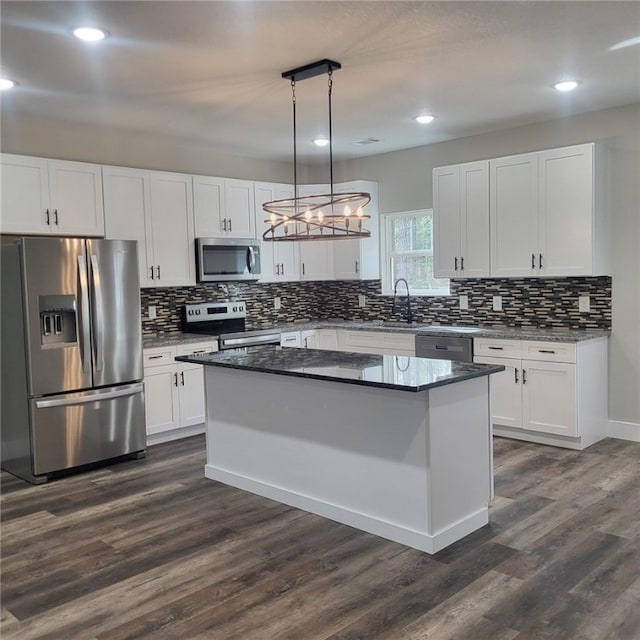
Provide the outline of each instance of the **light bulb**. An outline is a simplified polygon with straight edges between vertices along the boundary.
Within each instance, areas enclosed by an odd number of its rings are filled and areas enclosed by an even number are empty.
[[[351,214],[351,210],[349,206],[347,205],[345,205],[344,211],[344,215],[347,219]]]
[[[74,36],[84,41],[89,42],[97,42],[107,37],[107,32],[101,29],[96,28],[92,27],[78,27],[73,32]]]
[[[360,219],[363,215],[363,212],[362,207],[358,207],[357,212],[356,210],[356,214]]]
[[[307,222],[311,221],[312,217],[312,214],[309,208],[307,208],[304,214],[305,219]]]
[[[434,119],[435,118],[433,115],[423,114],[415,117],[415,119],[418,123],[422,124],[426,124],[431,123]]]
[[[318,211],[317,218],[319,222],[322,222],[323,220],[324,215],[322,211]]]
[[[272,226],[275,225],[276,221],[276,215],[273,213],[271,213],[270,218],[270,222]]]
[[[574,80],[567,80],[565,81],[557,82],[552,87],[561,92],[566,92],[574,90],[579,84],[579,82]]]
[[[0,90],[5,90],[10,89],[16,86],[17,83],[7,78],[0,78]]]

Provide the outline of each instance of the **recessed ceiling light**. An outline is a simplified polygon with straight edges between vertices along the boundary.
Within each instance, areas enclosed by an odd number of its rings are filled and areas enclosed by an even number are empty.
[[[107,37],[108,33],[104,30],[92,27],[81,27],[74,29],[73,33],[75,37],[84,41],[89,42],[96,42],[102,40]]]
[[[553,88],[561,92],[566,92],[574,90],[580,83],[579,81],[571,80],[564,80],[566,81],[561,81],[554,84]]]
[[[415,119],[418,123],[422,124],[426,124],[430,123],[434,120],[435,116],[427,114],[423,114],[415,117]]]
[[[16,86],[18,83],[7,78],[0,78],[0,90],[5,90],[10,89]]]
[[[329,140],[327,138],[323,137],[318,137],[314,139],[313,138],[313,143],[317,146],[322,147],[326,146],[329,144]]]

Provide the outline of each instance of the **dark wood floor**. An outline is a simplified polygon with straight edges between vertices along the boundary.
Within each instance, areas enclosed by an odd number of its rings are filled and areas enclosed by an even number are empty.
[[[293,639],[484,640],[638,640],[640,636],[640,444],[608,439],[581,453],[496,438],[496,498],[491,509],[491,524],[433,557],[325,519],[203,479],[204,439],[197,437],[153,447],[144,461],[130,461],[34,487],[2,473],[2,639],[109,640],[129,638],[245,640]]]

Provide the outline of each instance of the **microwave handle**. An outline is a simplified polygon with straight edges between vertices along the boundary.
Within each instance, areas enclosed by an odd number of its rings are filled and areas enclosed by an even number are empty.
[[[249,272],[252,272],[255,265],[256,260],[255,257],[255,251],[253,246],[248,246],[248,266]]]

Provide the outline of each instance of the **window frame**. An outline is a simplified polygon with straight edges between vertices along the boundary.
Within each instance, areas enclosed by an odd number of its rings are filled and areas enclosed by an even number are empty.
[[[425,209],[413,210],[381,214],[381,223],[380,227],[381,235],[381,254],[380,258],[381,274],[381,283],[382,295],[393,295],[393,282],[391,282],[392,272],[391,261],[394,254],[399,255],[429,255],[433,256],[434,250],[434,245],[430,250],[425,250],[406,252],[393,252],[391,248],[391,223],[394,219],[402,217],[409,217],[419,215],[427,215],[431,216],[433,225],[433,208]],[[446,287],[435,289],[420,289],[410,286],[410,292],[412,296],[425,296],[429,297],[438,296],[451,296],[450,280],[446,278],[441,278],[447,282]]]

